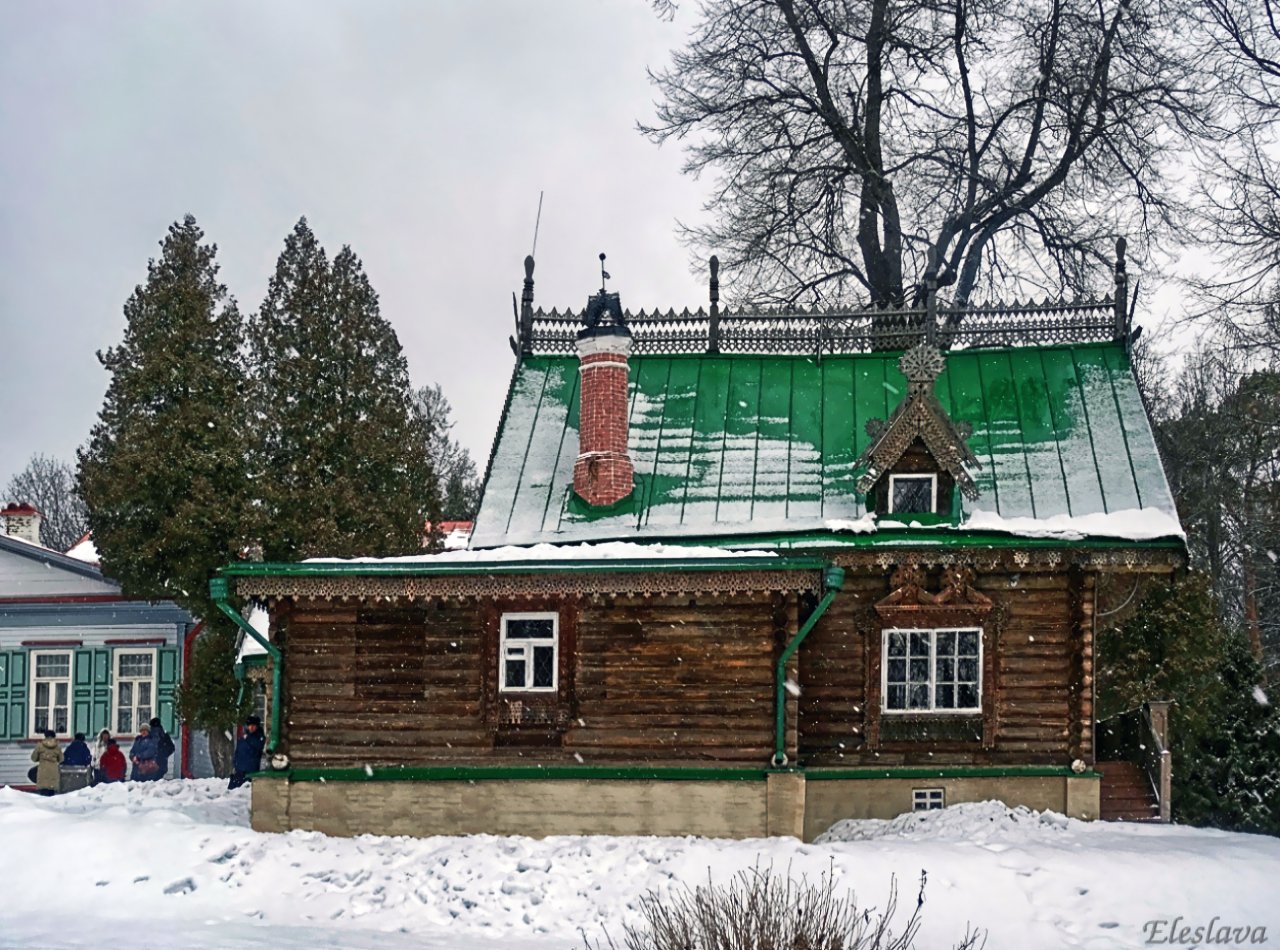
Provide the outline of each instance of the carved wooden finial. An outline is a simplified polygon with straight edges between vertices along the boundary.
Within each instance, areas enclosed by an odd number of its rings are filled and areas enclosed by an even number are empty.
[[[719,327],[720,321],[719,298],[719,261],[717,255],[712,255],[709,262],[710,266],[709,292],[710,298],[708,345],[707,352],[712,354],[719,353]]]

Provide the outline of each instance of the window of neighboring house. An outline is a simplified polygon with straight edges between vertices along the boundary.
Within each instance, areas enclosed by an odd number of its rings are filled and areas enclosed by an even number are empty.
[[[945,807],[945,797],[943,788],[918,788],[913,790],[913,811],[920,811],[939,810]]]
[[[142,724],[149,723],[154,714],[156,654],[154,650],[116,651],[114,676],[115,724],[114,732],[123,735],[135,734]]]
[[[884,631],[883,654],[883,707],[887,712],[979,711],[981,702],[981,630],[976,628],[953,629],[888,629]]]
[[[51,729],[61,736],[70,736],[70,704],[73,654],[69,651],[52,652],[32,652],[31,657],[31,703],[30,736],[41,736],[46,729]]]
[[[889,474],[889,513],[935,513],[937,505],[937,474]]]
[[[557,613],[505,613],[501,617],[500,666],[500,690],[505,691],[534,691],[553,692],[557,687],[559,617]]]

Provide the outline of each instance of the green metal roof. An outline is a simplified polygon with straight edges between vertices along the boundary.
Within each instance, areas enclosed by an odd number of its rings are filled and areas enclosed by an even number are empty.
[[[894,352],[830,356],[638,355],[631,358],[630,446],[637,479],[634,495],[610,509],[590,509],[571,492],[572,468],[578,449],[578,363],[575,356],[526,356],[514,374],[472,538],[472,548],[568,541],[715,539],[831,530],[828,521],[858,519],[866,510],[856,489],[855,460],[870,441],[865,425],[871,418],[887,419],[907,389]],[[1123,344],[1103,344],[951,351],[936,387],[937,397],[953,419],[974,425],[969,444],[983,467],[974,474],[981,497],[971,504],[956,496],[955,524],[975,507],[1007,517],[1075,516],[1149,508],[1177,515]],[[925,543],[938,536],[920,531]]]

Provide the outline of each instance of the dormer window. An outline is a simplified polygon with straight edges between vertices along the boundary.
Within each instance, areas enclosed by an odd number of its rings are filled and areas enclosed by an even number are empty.
[[[916,513],[933,514],[937,511],[938,479],[937,473],[923,474],[893,474],[889,476],[888,513]]]

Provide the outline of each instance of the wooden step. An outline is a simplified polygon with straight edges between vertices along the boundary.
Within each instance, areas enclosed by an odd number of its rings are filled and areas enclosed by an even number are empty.
[[[1102,820],[1140,822],[1159,821],[1159,806],[1157,798],[1144,771],[1136,764],[1126,761],[1098,762],[1095,768],[1102,774],[1101,787],[1100,816]]]

